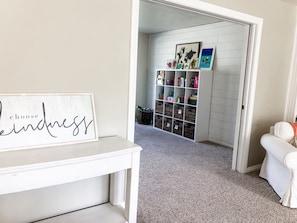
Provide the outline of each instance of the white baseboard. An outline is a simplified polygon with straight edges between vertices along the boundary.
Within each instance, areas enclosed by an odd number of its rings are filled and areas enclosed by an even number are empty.
[[[247,168],[246,173],[247,173],[255,171],[260,170],[262,164],[257,164],[259,165],[255,165]]]

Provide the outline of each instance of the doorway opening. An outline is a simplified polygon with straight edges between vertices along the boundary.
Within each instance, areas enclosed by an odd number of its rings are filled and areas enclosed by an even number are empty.
[[[174,4],[166,0],[166,4],[162,1],[149,2],[145,1],[133,1],[135,7],[133,15],[137,17],[137,21],[142,15],[138,13],[139,3],[145,2],[145,4],[153,4],[158,7],[168,7],[175,10],[179,10],[184,15],[187,13],[196,14],[197,18],[201,14],[217,21],[211,26],[216,26],[220,23],[220,29],[228,27],[228,30],[233,25],[242,30],[241,35],[246,38],[240,42],[242,48],[240,65],[238,73],[237,92],[235,114],[231,114],[236,118],[231,121],[234,123],[233,127],[233,138],[231,143],[233,144],[233,160],[232,169],[242,172],[248,172],[247,167],[249,140],[251,120],[252,115],[251,112],[253,108],[254,90],[256,78],[256,73],[258,53],[262,26],[262,20],[254,17],[232,11],[221,10],[222,8],[203,3],[199,3],[199,6],[193,5],[189,6],[185,1],[181,1],[180,5]],[[131,62],[131,70],[136,69],[131,74],[132,77],[130,81],[134,81],[134,88],[131,84],[130,94],[134,91],[134,97],[130,96],[130,100],[136,99],[136,75],[137,71],[135,66],[137,62],[137,45],[133,47],[134,51],[131,51],[131,58],[136,59]],[[132,25],[132,36],[138,40],[138,33],[139,23]],[[129,133],[131,138],[133,138],[134,132],[134,123],[135,119],[133,117],[133,121],[130,120]],[[154,71],[153,71],[152,80],[147,82],[154,84]],[[135,113],[135,100],[134,102],[133,109]],[[158,34],[153,35],[158,38]],[[135,25],[137,25],[137,29],[135,29]],[[216,115],[214,111],[212,115]],[[156,67],[151,68],[154,70]]]

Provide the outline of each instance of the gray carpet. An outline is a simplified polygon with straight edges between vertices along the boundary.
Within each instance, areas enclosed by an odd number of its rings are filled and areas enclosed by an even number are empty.
[[[173,223],[242,222],[297,222],[297,209],[290,209],[283,206],[279,203],[279,198],[266,181],[258,177],[258,172],[247,174],[242,174],[231,170],[232,156],[232,149],[221,146],[204,143],[194,143],[188,140],[161,131],[149,126],[136,124],[135,135],[135,142],[143,148],[141,155],[139,192],[138,213],[138,223]]]

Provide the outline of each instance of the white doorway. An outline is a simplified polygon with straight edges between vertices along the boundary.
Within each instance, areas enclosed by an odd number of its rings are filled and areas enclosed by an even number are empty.
[[[155,1],[155,3],[161,4],[165,4],[171,7],[179,8],[181,10],[190,10],[195,13],[200,14],[210,15],[220,19],[242,24],[247,27],[247,35],[249,35],[249,44],[241,71],[242,75],[240,82],[239,99],[236,118],[236,123],[233,148],[233,162],[232,169],[236,170],[240,172],[245,172],[249,171],[247,168],[248,153],[250,133],[254,96],[257,67],[261,32],[262,28],[262,20],[251,16],[225,9],[201,2],[197,6],[197,2],[181,1],[177,4],[173,1]],[[139,16],[138,12],[139,4],[139,0],[133,0],[132,30],[131,38],[132,40],[131,53],[131,58],[130,103],[128,138],[134,140],[134,122],[136,82],[137,45],[138,29],[138,20]]]

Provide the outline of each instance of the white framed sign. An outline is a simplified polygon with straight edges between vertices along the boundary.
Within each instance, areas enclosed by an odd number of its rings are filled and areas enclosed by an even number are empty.
[[[0,151],[25,148],[40,147],[56,145],[76,143],[88,141],[94,141],[98,140],[94,106],[93,95],[88,93],[76,93],[70,94],[63,93],[59,94],[12,94],[0,95]]]

